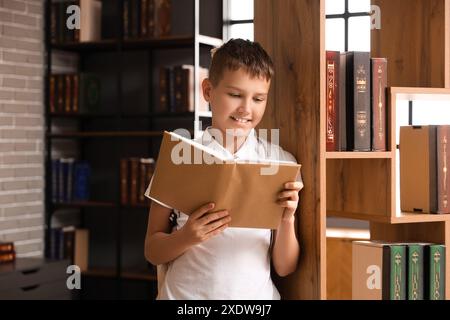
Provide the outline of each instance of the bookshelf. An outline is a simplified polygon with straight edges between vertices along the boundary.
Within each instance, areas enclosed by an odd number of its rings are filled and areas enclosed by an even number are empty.
[[[370,240],[435,242],[450,246],[450,215],[413,214],[400,212],[397,194],[397,176],[398,152],[396,148],[396,103],[401,100],[432,99],[448,100],[450,87],[450,0],[373,0],[372,4],[381,7],[381,29],[371,31],[371,56],[376,57],[386,57],[388,61],[388,113],[388,152],[326,152],[325,131],[325,1],[289,0],[281,2],[274,0],[260,0],[255,2],[255,40],[261,43],[274,60],[276,73],[264,119],[260,124],[261,128],[280,128],[280,144],[294,155],[302,166],[302,174],[305,186],[301,194],[297,228],[302,250],[299,266],[294,274],[277,282],[285,299],[327,299],[327,275],[332,276],[329,263],[336,263],[336,254],[331,250],[341,250],[346,264],[345,270],[351,270],[347,253],[352,249],[348,243],[343,247],[327,239],[326,217],[347,218],[368,221],[370,225]],[[333,278],[330,283],[334,292],[351,288],[351,273],[347,273],[345,277]],[[446,297],[450,300],[450,259],[447,254]]]
[[[208,67],[211,48],[222,44],[223,0],[171,0],[171,35],[149,38],[124,38],[123,9],[126,0],[102,0],[102,37],[99,41],[79,42],[69,41],[55,43],[51,41],[51,20],[52,0],[46,0],[45,5],[45,44],[47,59],[45,91],[46,161],[45,223],[47,230],[53,226],[55,216],[78,216],[81,227],[89,230],[89,269],[82,273],[83,287],[88,288],[80,294],[82,299],[125,298],[148,298],[156,287],[156,276],[147,265],[144,256],[144,243],[149,206],[142,203],[123,205],[120,198],[120,158],[151,157],[156,160],[163,131],[185,128],[195,137],[211,122],[211,111],[199,111],[199,67]],[[78,59],[77,72],[89,72],[98,74],[101,81],[102,104],[100,109],[87,113],[50,113],[50,79],[54,62],[54,53],[75,55]],[[92,167],[92,187],[90,201],[59,203],[52,203],[52,159],[62,145],[73,146],[79,159],[89,161]],[[194,66],[194,112],[157,112],[159,67],[189,64]],[[132,287],[141,282],[145,285],[143,290]],[[45,244],[48,248],[49,235],[47,231]],[[136,292],[143,292],[140,297]]]

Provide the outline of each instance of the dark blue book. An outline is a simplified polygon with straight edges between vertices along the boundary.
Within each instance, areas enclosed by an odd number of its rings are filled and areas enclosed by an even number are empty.
[[[91,169],[90,165],[86,162],[76,162],[74,168],[74,201],[85,201],[89,200],[90,196],[90,185]]]
[[[59,202],[59,181],[60,163],[59,159],[52,159],[52,202],[55,203]]]

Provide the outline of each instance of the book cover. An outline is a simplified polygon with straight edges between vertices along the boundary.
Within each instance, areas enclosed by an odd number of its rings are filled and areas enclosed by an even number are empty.
[[[372,106],[371,110],[372,124],[372,151],[387,151],[386,123],[387,124],[386,118],[387,114],[386,96],[387,78],[387,59],[383,58],[371,58],[371,74],[372,78],[371,85]]]
[[[326,151],[338,151],[339,141],[339,108],[340,110],[339,101],[339,86],[340,52],[336,51],[326,51],[326,66],[327,70],[326,81],[326,90],[327,94],[326,101]]]
[[[371,128],[370,105],[370,90],[371,86],[370,69],[370,52],[347,52],[346,55],[347,78],[346,76],[347,92],[346,98],[347,100],[347,149],[354,151],[371,151],[370,140]]]
[[[446,282],[446,246],[439,244],[431,244],[433,245],[426,246],[424,256],[426,261],[425,264],[425,299],[432,300],[445,300]]]
[[[165,131],[158,158],[149,195],[153,199],[168,206],[189,214],[202,205],[212,201],[216,204],[215,210],[229,210],[232,219],[230,226],[237,227],[277,229],[283,210],[276,202],[278,193],[283,190],[284,183],[297,180],[301,165],[290,162],[265,161],[257,162],[236,161],[223,158],[218,154],[202,145],[173,133]]]
[[[436,126],[402,126],[400,130],[400,204],[402,212],[436,213],[437,209],[437,187],[436,134]]]
[[[102,11],[102,2],[97,0],[80,0],[81,24],[79,39],[80,43],[81,42],[99,41],[101,39]]]
[[[357,300],[406,300],[406,286],[407,282],[406,267],[407,262],[406,255],[406,248],[404,245],[374,241],[354,241],[352,247],[352,299]]]
[[[450,150],[449,146],[450,140],[450,125],[441,125],[437,127],[437,195],[437,213],[444,214],[450,213],[450,172],[447,170],[450,169]]]

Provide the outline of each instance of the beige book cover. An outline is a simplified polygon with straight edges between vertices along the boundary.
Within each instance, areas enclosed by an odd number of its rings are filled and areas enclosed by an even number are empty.
[[[284,209],[276,203],[279,192],[283,190],[285,183],[295,181],[300,172],[301,165],[290,162],[255,162],[226,160],[220,155],[202,145],[171,132],[166,131],[164,134],[149,195],[153,199],[187,214],[191,213],[196,209],[210,201],[216,204],[214,211],[229,210],[232,220],[229,227],[240,227],[276,229]]]
[[[98,41],[101,40],[101,22],[102,2],[97,0],[80,0],[81,21],[80,38],[80,42]]]

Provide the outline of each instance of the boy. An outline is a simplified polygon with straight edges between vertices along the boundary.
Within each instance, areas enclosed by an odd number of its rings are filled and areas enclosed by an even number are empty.
[[[294,229],[295,213],[298,203],[298,193],[303,187],[300,176],[298,181],[286,183],[284,191],[280,192],[278,203],[285,208],[279,225],[272,238],[271,230],[242,228],[227,228],[231,218],[226,210],[215,212],[213,203],[206,204],[188,215],[174,209],[176,217],[176,225],[172,231],[170,223],[171,209],[154,200],[151,205],[145,245],[145,256],[152,264],[168,266],[164,279],[159,285],[158,299],[281,299],[279,294],[271,279],[270,273],[271,257],[275,271],[281,276],[285,276],[293,272],[296,268],[300,250]],[[231,159],[254,160],[282,160],[295,162],[295,158],[287,152],[257,137],[254,129],[261,120],[265,110],[271,79],[273,75],[273,64],[269,56],[259,44],[235,38],[213,52],[209,78],[203,81],[202,86],[204,97],[210,103],[212,112],[212,124],[197,141]],[[278,152],[267,152],[275,147]],[[217,139],[218,135],[224,139]],[[150,187],[146,191],[147,197]]]

